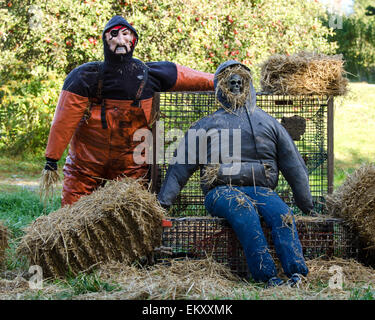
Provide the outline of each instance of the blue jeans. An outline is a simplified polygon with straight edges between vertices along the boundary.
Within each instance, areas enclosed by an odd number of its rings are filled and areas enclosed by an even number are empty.
[[[213,216],[224,218],[228,221],[236,234],[243,248],[251,275],[255,281],[267,281],[278,274],[272,257],[269,252],[269,248],[262,229],[259,216],[262,216],[267,226],[271,229],[271,233],[276,253],[281,262],[285,274],[289,277],[294,273],[298,273],[303,275],[307,275],[308,269],[305,263],[301,244],[299,240],[292,211],[281,199],[275,192],[268,188],[247,186],[241,187],[224,185],[216,187],[207,193],[205,199],[205,206],[209,213]]]

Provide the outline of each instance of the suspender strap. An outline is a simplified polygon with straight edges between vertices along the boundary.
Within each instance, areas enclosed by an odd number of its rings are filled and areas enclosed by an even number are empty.
[[[148,67],[143,63],[142,62],[143,66],[143,77],[137,92],[136,97],[132,104],[132,106],[135,106],[140,107],[140,99],[144,89],[146,82],[147,84],[148,76]]]
[[[107,130],[108,126],[106,119],[106,113],[105,100],[104,100],[102,95],[103,83],[103,68],[104,64],[103,63],[99,63],[98,68],[98,79],[97,84],[98,82],[96,97],[101,105],[101,118],[102,128]],[[139,87],[137,91],[136,97],[132,104],[134,106],[140,107],[140,99],[148,79],[148,67],[144,64],[143,63],[144,68],[143,69],[143,77]]]
[[[106,119],[106,111],[105,104],[104,100],[102,100],[101,107],[101,119],[102,127],[103,129],[107,129],[108,127]]]
[[[98,82],[97,92],[96,96],[98,100],[101,105],[101,119],[102,127],[103,129],[107,129],[108,127],[106,119],[106,115],[105,100],[104,100],[102,95],[103,81],[103,68],[104,64],[103,63],[99,63],[98,74]]]

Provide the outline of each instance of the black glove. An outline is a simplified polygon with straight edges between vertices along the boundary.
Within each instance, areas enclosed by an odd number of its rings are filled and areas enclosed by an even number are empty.
[[[170,207],[170,206],[162,204],[161,203],[161,207],[167,211],[169,211]]]
[[[44,168],[45,170],[56,171],[57,169],[57,160],[56,160],[49,158],[46,157],[46,164]]]

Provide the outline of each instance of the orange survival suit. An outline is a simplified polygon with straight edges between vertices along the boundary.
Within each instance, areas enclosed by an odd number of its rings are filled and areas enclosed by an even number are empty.
[[[140,142],[133,141],[133,133],[139,129],[148,129],[151,118],[153,96],[155,92],[172,91],[206,91],[213,90],[213,74],[198,71],[167,61],[144,63],[132,57],[133,50],[122,55],[117,55],[110,50],[104,36],[107,30],[117,26],[125,26],[134,32],[138,41],[138,35],[135,29],[123,18],[115,15],[105,26],[103,33],[104,54],[105,58],[104,62],[93,62],[84,64],[74,69],[66,78],[59,99],[50,131],[45,155],[47,160],[46,168],[57,170],[57,163],[70,141],[69,152],[63,170],[64,176],[62,196],[62,206],[73,203],[83,195],[91,193],[106,180],[115,178],[124,175],[134,178],[148,177],[149,164],[136,164],[133,158],[133,151]]]

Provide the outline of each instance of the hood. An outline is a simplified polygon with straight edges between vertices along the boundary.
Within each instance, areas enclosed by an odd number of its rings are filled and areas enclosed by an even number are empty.
[[[112,17],[109,22],[105,25],[102,35],[102,39],[104,48],[104,52],[105,62],[114,63],[123,63],[128,60],[132,58],[133,52],[133,51],[130,52],[124,55],[117,55],[110,50],[108,45],[105,39],[105,35],[106,31],[117,25],[123,25],[125,26],[134,32],[136,37],[136,41],[135,45],[137,44],[138,40],[138,34],[134,27],[129,23],[122,17],[117,15],[117,16]]]
[[[244,67],[247,71],[251,72],[249,68],[237,61],[233,60],[229,60],[219,65],[215,73],[214,78],[214,84],[215,94],[217,99],[222,105],[226,109],[236,109],[232,102],[230,102],[226,95],[223,92],[219,85],[219,76],[226,68],[230,67],[234,67],[237,65]],[[248,93],[246,97],[246,104],[249,110],[253,111],[256,105],[256,92],[253,86],[251,78],[248,83],[249,88]],[[245,103],[242,104],[245,105]]]

